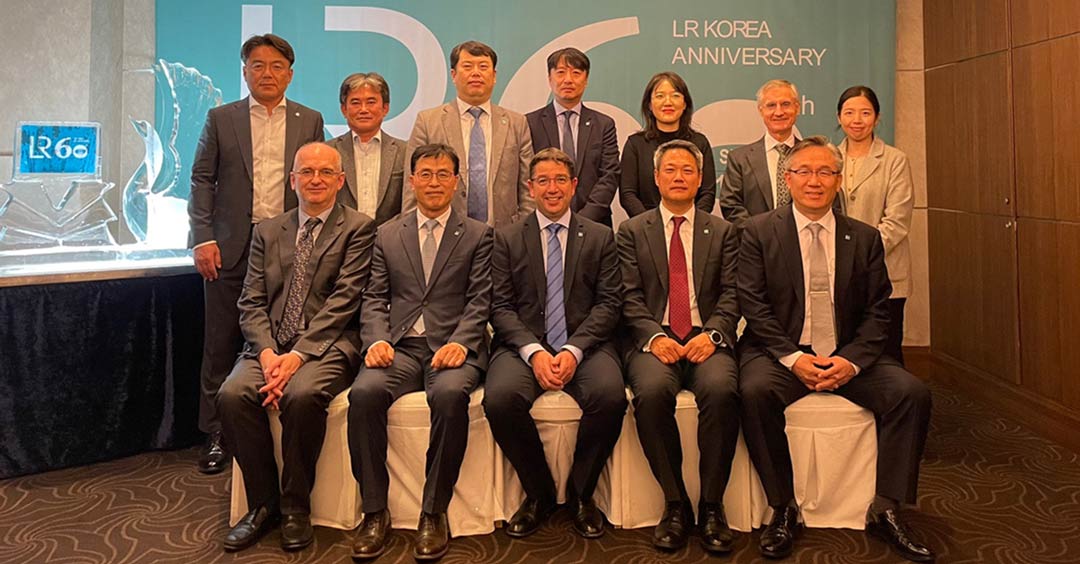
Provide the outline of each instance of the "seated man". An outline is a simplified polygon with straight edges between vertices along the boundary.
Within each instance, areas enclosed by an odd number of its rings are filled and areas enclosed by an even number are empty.
[[[604,517],[591,498],[598,478],[619,436],[626,403],[622,374],[612,337],[621,313],[621,274],[612,230],[570,211],[577,183],[572,159],[560,149],[548,148],[537,153],[530,161],[530,194],[537,203],[537,210],[516,223],[496,231],[492,265],[493,292],[492,321],[495,331],[492,359],[485,387],[485,409],[494,437],[518,473],[527,497],[505,528],[511,537],[524,537],[534,532],[556,504],[556,489],[530,409],[536,398],[546,390],[563,390],[576,400],[582,411],[568,487],[575,531],[587,539],[603,535]]]
[[[364,520],[353,550],[354,559],[375,558],[383,552],[389,527],[387,453],[387,411],[398,397],[425,389],[432,417],[422,509],[413,556],[419,560],[435,560],[447,553],[449,537],[447,511],[466,448],[469,424],[468,406],[471,392],[478,384],[488,359],[485,329],[489,313],[491,288],[490,267],[493,236],[489,227],[458,212],[450,207],[458,183],[459,159],[451,147],[440,144],[420,145],[412,154],[410,183],[417,207],[380,226],[374,246],[370,279],[361,312],[362,340],[366,348],[365,362],[349,393],[348,435],[354,475],[361,486]]]
[[[842,154],[823,136],[804,138],[791,150],[785,175],[794,204],[748,219],[743,232],[738,276],[739,302],[748,325],[739,345],[741,365],[740,389],[746,443],[774,513],[760,538],[760,552],[769,559],[789,556],[799,526],[784,411],[787,406],[811,392],[833,392],[875,413],[878,435],[877,494],[867,514],[867,532],[886,540],[902,557],[915,561],[933,561],[933,552],[913,540],[898,515],[899,503],[915,503],[919,468],[930,417],[930,395],[926,386],[889,357],[882,354],[888,327],[888,301],[891,291],[881,239],[875,228],[834,213],[832,207],[841,178]]]
[[[662,205],[621,224],[617,241],[623,276],[624,300],[626,376],[634,395],[633,406],[642,447],[666,500],[665,512],[653,535],[653,544],[659,549],[674,550],[684,546],[695,520],[682,475],[682,450],[675,418],[676,396],[683,387],[694,393],[699,411],[700,484],[699,517],[703,547],[714,554],[732,551],[734,537],[727,523],[722,504],[738,437],[737,371],[733,350],[738,314],[735,283],[738,242],[735,227],[720,218],[695,209],[695,196],[701,183],[703,155],[693,143],[676,139],[659,146],[654,155],[654,173]]]
[[[225,537],[225,550],[236,551],[252,545],[281,519],[281,548],[299,551],[313,541],[313,530],[309,518],[310,496],[326,424],[326,409],[331,400],[348,386],[360,358],[360,340],[356,316],[364,286],[367,282],[374,231],[373,219],[334,202],[344,180],[338,151],[322,143],[309,143],[297,151],[290,179],[299,199],[299,208],[259,223],[253,232],[249,266],[239,304],[241,328],[247,345],[217,395],[217,408],[222,417],[224,437],[242,468],[249,511]],[[266,408],[280,409],[282,465],[280,485]]]

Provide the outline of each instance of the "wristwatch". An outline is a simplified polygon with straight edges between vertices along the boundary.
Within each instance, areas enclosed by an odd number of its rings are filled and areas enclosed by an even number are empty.
[[[715,330],[708,330],[706,333],[714,346],[719,347],[725,346],[722,335],[719,331]]]

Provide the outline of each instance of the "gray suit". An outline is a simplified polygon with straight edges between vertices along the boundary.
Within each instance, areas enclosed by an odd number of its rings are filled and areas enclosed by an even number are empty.
[[[402,193],[404,182],[404,168],[406,145],[404,141],[391,136],[381,131],[379,177],[378,184],[377,205],[374,217],[377,226],[387,222],[398,214],[401,208]],[[329,141],[330,145],[337,149],[342,158],[342,164],[346,177],[345,186],[338,192],[337,201],[356,210],[358,204],[356,199],[357,175],[353,137],[353,133],[350,131]]]
[[[492,104],[491,129],[492,127],[491,156],[487,172],[488,194],[492,211],[487,222],[495,228],[513,223],[535,209],[535,203],[529,193],[527,183],[529,172],[529,163],[533,155],[529,126],[523,115]],[[409,164],[413,152],[420,146],[431,143],[442,143],[453,147],[461,162],[461,171],[458,189],[453,201],[454,210],[463,215],[467,214],[467,162],[458,107],[456,100],[421,112],[417,117],[408,143],[405,160]],[[410,211],[416,208],[414,195],[407,189],[403,195],[402,211]]]
[[[339,204],[332,210],[316,240],[308,264],[311,285],[303,307],[304,326],[289,345],[282,347],[274,339],[281,322],[293,277],[299,212],[293,210],[260,223],[254,230],[248,271],[240,303],[241,327],[247,344],[243,353],[217,395],[225,437],[245,474],[245,487],[251,507],[277,502],[279,485],[269,424],[258,389],[265,383],[258,354],[268,348],[280,354],[295,350],[308,358],[290,380],[281,399],[282,443],[281,507],[284,513],[307,513],[316,464],[325,430],[326,408],[333,397],[346,388],[360,359],[359,330],[356,315],[368,276],[375,229],[371,218]]]
[[[454,211],[449,215],[431,271],[429,283],[424,280],[416,211],[410,211],[379,227],[374,247],[371,275],[361,312],[362,338],[366,352],[376,342],[385,341],[395,348],[393,363],[387,368],[362,368],[350,391],[348,435],[354,475],[361,486],[364,513],[372,513],[386,508],[389,479],[386,468],[387,410],[399,396],[425,389],[432,419],[422,510],[429,513],[446,512],[467,444],[469,394],[478,384],[488,360],[486,330],[491,298],[490,264],[493,241],[491,228]],[[436,350],[449,343],[461,344],[468,351],[464,365],[453,369],[432,370],[430,361]],[[424,336],[406,337],[422,314],[425,328]]]
[[[757,141],[729,151],[727,167],[721,183],[719,199],[723,217],[734,224],[739,225],[751,216],[767,212],[775,207],[773,192],[763,137]]]
[[[191,193],[188,208],[190,224],[189,247],[215,240],[220,248],[222,264],[217,281],[205,283],[205,325],[201,380],[199,427],[205,432],[217,431],[220,426],[215,409],[215,395],[232,366],[243,341],[238,324],[239,314],[236,304],[241,292],[247,265],[247,255],[252,231],[253,163],[249,99],[245,98],[210,110],[196,149],[191,172]],[[285,211],[297,207],[297,198],[288,183],[296,150],[305,143],[324,139],[321,113],[286,99],[286,126],[284,159]]]

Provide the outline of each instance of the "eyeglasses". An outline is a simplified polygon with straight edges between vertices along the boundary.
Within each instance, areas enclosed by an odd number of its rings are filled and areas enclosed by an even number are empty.
[[[769,111],[775,111],[778,107],[786,111],[792,109],[795,105],[794,101],[790,101],[776,102],[768,102],[762,105],[763,108]]]
[[[828,169],[823,169],[815,171],[808,169],[788,169],[788,172],[806,181],[812,174],[821,180],[830,180],[839,175],[839,171]]]
[[[436,178],[440,182],[446,182],[455,177],[456,175],[446,170],[442,170],[435,172],[428,170],[424,170],[414,174],[421,182],[429,182],[432,178]]]
[[[565,187],[571,183],[571,177],[564,175],[560,175],[553,177],[540,177],[531,179],[534,185],[540,188],[546,188],[553,183],[560,187]]]
[[[290,66],[284,62],[274,62],[268,65],[266,63],[259,61],[246,65],[249,69],[256,73],[261,73],[268,69],[275,74],[279,74],[285,72]]]
[[[311,180],[312,178],[319,177],[328,179],[332,179],[342,174],[342,172],[327,168],[317,170],[308,168],[304,168],[294,172],[296,175],[305,180]]]

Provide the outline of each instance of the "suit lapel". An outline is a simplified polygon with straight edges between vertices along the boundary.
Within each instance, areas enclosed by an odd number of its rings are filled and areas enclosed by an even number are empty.
[[[535,213],[531,213],[527,217],[522,234],[524,244],[529,262],[538,267],[529,269],[533,272],[534,284],[537,289],[538,303],[546,303],[546,261],[543,255],[541,240],[542,234],[539,229],[538,221]]]
[[[338,201],[343,201],[348,204],[354,209],[358,209],[358,200],[355,192],[358,186],[357,181],[357,173],[355,163],[355,150],[351,131],[337,138],[337,142],[339,151],[342,155],[342,164],[346,177],[346,187],[339,194]]]
[[[383,132],[381,136],[380,167],[376,209],[380,208],[387,193],[387,189],[389,184],[397,151],[400,150],[396,142],[388,138],[389,137]]]
[[[582,106],[581,116],[579,114],[579,122],[578,135],[576,141],[575,155],[577,159],[578,163],[584,162],[584,155],[589,145],[588,141],[592,131],[592,111]],[[580,176],[580,168],[578,173]]]
[[[840,316],[843,309],[839,307],[844,301],[853,270],[855,241],[846,217],[835,215],[836,219],[835,252],[834,297],[834,315],[837,322],[837,327],[841,327]]]
[[[655,208],[649,212],[650,216],[646,222],[645,229],[645,236],[656,270],[665,297],[669,293],[668,285],[668,261],[663,220],[658,208]]]
[[[429,283],[425,291],[425,296],[429,293],[431,288],[435,285],[442,270],[445,266],[449,257],[454,251],[464,231],[464,222],[456,212],[452,211],[448,219],[441,238],[436,256],[429,279]]]
[[[458,112],[458,107],[456,101],[444,104],[441,119],[443,129],[450,146],[453,147],[457,155],[463,160],[466,154],[462,136],[461,122],[461,118]],[[468,175],[468,163],[466,161],[461,163],[462,173],[459,178],[458,189],[459,194],[465,194]],[[461,196],[455,196],[455,205]]]
[[[776,214],[774,220],[774,228],[781,248],[782,260],[787,267],[792,290],[795,296],[798,307],[797,311],[800,315],[805,309],[805,290],[803,276],[803,264],[798,235],[793,214],[790,207],[786,207]]]
[[[775,208],[775,203],[773,198],[772,181],[769,176],[769,169],[765,146],[764,138],[753,145],[753,149],[749,157],[751,170],[753,170],[758,188],[763,199],[770,210]]]
[[[289,214],[287,219],[282,225],[278,237],[278,243],[279,259],[284,283],[284,296],[288,297],[293,279],[293,273],[299,217],[295,210]]]
[[[339,207],[335,206],[331,212],[316,241],[309,262],[309,272],[314,272],[322,257],[327,250],[341,233],[344,220],[344,215]]]
[[[541,122],[543,126],[544,133],[547,138],[548,146],[557,148],[561,147],[558,132],[557,118],[552,104],[545,106],[541,116]]]
[[[879,139],[875,138],[867,156],[860,165],[851,187],[845,187],[844,192],[849,195],[855,192],[882,164],[884,153],[884,142]],[[846,139],[844,145],[846,150]]]
[[[506,110],[498,106],[492,105],[491,127],[492,133],[491,161],[487,173],[488,187],[494,186],[496,173],[499,169],[501,158],[502,148],[506,145],[506,141],[508,134],[508,121],[506,115]]]
[[[286,129],[284,163],[285,178],[284,176],[285,190],[284,201],[286,210],[296,207],[298,203],[296,195],[290,188],[289,173],[291,171],[295,154],[299,147],[299,141],[302,119],[298,104],[286,99]]]
[[[584,231],[577,219],[576,214],[571,215],[567,237],[565,258],[564,281],[564,302],[568,301],[574,286],[577,267],[581,253],[582,246],[585,244],[585,236]]]
[[[694,236],[692,257],[693,261],[692,267],[694,278],[695,294],[700,300],[702,283],[705,278],[705,270],[711,250],[712,241],[713,239],[711,222],[705,213],[699,210],[695,214],[695,219],[693,229]]]
[[[253,180],[253,148],[251,134],[249,98],[246,97],[242,100],[237,102],[233,110],[229,112],[241,151],[241,156],[249,178]]]
[[[412,210],[405,215],[404,220],[399,224],[403,253],[410,264],[418,284],[423,287],[425,283],[422,264],[420,262],[421,253],[416,212]]]

